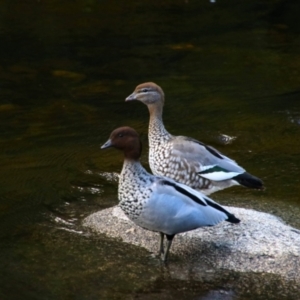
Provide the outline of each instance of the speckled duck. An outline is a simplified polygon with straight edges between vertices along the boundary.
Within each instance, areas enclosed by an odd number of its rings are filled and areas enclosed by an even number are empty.
[[[121,127],[114,130],[111,134],[108,140],[101,148],[103,149],[111,147],[121,150],[124,154],[124,161],[122,170],[119,178],[118,195],[120,206],[128,218],[143,228],[155,232],[159,232],[161,237],[160,242],[159,254],[165,262],[167,259],[169,250],[174,236],[179,233],[188,231],[205,226],[212,226],[224,221],[235,223],[241,222],[237,218],[211,199],[201,193],[171,179],[164,177],[151,175],[144,169],[139,160],[141,153],[142,146],[136,131],[129,127]],[[167,239],[167,244],[166,251],[164,251],[164,235]]]
[[[262,180],[248,173],[233,160],[227,157],[214,148],[196,140],[185,136],[175,136],[171,134],[165,129],[162,118],[164,101],[164,92],[158,85],[152,82],[147,82],[137,86],[131,95],[127,97],[125,101],[137,100],[147,105],[150,115],[149,128],[148,132],[149,140],[149,164],[153,174],[165,176],[173,179],[178,182],[185,184],[207,195],[231,186],[240,185],[250,188],[257,189],[264,189]]]

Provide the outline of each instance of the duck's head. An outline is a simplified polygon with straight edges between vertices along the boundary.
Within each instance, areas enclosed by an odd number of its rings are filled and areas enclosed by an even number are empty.
[[[148,83],[143,83],[137,86],[132,94],[128,96],[125,100],[126,102],[129,101],[136,100],[140,101],[145,104],[149,107],[154,105],[155,106],[160,106],[162,107],[164,103],[164,93],[161,87],[156,84],[152,82],[146,82]]]
[[[142,147],[138,134],[133,128],[124,126],[126,127],[120,127],[116,129],[111,133],[109,138],[106,143],[101,146],[101,149],[105,149],[111,147],[113,147],[119,150],[123,151],[125,158],[133,160],[138,160],[141,155]]]

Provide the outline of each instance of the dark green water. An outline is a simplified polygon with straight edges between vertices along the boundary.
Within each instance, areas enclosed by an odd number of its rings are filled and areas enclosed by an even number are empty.
[[[100,151],[99,146],[106,141],[111,131],[122,124],[132,126],[141,133],[144,144],[143,163],[147,165],[147,135],[148,113],[145,107],[139,103],[125,103],[123,99],[131,93],[137,84],[151,80],[162,86],[166,95],[164,121],[170,133],[188,135],[210,144],[236,160],[249,171],[266,181],[267,190],[262,193],[235,187],[211,196],[222,203],[269,212],[281,217],[289,224],[300,229],[300,157],[299,153],[300,119],[300,37],[299,2],[295,0],[229,1],[217,0],[215,4],[208,1],[94,1],[16,1],[2,0],[0,7],[0,175],[0,299],[282,299],[296,299],[297,292],[292,282],[287,285],[275,276],[256,274],[237,274],[223,271],[217,274],[189,271],[177,257],[169,268],[163,268],[147,251],[101,236],[95,236],[80,226],[82,219],[91,213],[117,204],[117,182],[110,179],[110,174],[121,170],[122,158],[116,151]],[[225,144],[221,139],[222,134],[237,137],[231,144]]]

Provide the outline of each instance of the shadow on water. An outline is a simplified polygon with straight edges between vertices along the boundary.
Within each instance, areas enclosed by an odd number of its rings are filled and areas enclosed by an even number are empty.
[[[210,144],[236,160],[253,174],[262,178],[268,187],[265,193],[259,193],[240,188],[233,188],[213,195],[214,199],[222,203],[265,211],[281,217],[288,223],[300,229],[299,171],[300,161],[298,141],[300,132],[299,47],[300,22],[298,17],[299,1],[215,1],[166,1],[154,3],[150,1],[45,1],[2,1],[0,12],[0,163],[1,167],[0,208],[0,299],[268,299],[295,299],[298,283],[286,282],[272,274],[241,274],[225,271],[215,273],[210,270],[189,269],[179,257],[166,268],[162,268],[157,261],[146,251],[103,236],[95,236],[81,227],[81,220],[90,213],[117,204],[117,173],[121,170],[122,157],[115,151],[101,152],[98,147],[107,139],[112,129],[122,125],[132,126],[140,132],[144,146],[142,161],[147,166],[147,133],[148,113],[145,107],[137,103],[125,104],[124,100],[138,83],[151,80],[161,85],[166,93],[165,124],[171,133],[189,135]]]

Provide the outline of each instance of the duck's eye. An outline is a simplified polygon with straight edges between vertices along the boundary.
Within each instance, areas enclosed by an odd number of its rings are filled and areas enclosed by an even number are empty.
[[[119,133],[118,136],[119,137],[123,137],[123,133]]]
[[[148,89],[145,88],[141,90],[143,93],[148,92]]]

